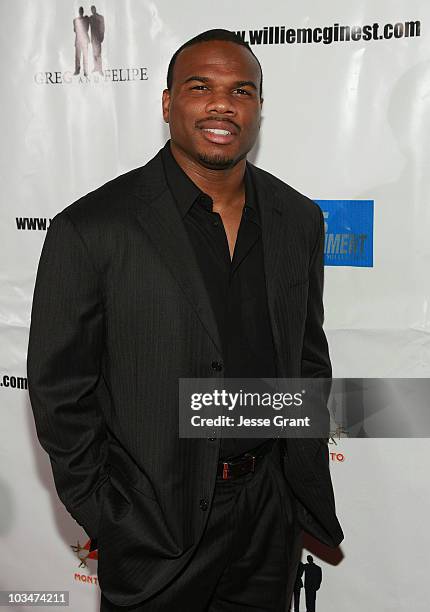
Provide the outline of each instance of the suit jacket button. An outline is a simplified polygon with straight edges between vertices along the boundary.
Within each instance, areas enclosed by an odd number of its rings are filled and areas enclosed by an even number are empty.
[[[206,498],[202,498],[199,503],[200,507],[201,510],[205,511],[208,509],[209,505],[209,503],[207,499]]]
[[[213,370],[217,371],[221,371],[223,368],[223,364],[221,362],[217,361],[213,361],[211,365]]]
[[[209,441],[211,441],[211,442],[216,440],[216,438],[212,437],[211,438],[210,436]]]

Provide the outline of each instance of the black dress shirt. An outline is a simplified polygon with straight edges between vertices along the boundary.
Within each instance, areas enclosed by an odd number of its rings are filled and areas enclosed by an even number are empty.
[[[161,152],[168,186],[176,202],[194,250],[209,296],[220,334],[224,359],[224,377],[229,378],[273,378],[277,376],[274,346],[268,310],[260,219],[256,195],[249,172],[245,171],[245,201],[232,259],[231,260],[227,238],[221,216],[213,210],[213,201],[189,178],[176,161],[171,152],[169,139]],[[220,447],[220,459],[231,458],[256,447],[268,439],[244,438],[223,438]]]

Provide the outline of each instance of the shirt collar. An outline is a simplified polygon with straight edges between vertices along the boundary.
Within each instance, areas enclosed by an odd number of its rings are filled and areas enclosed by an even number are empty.
[[[206,194],[191,180],[178,163],[171,152],[170,143],[169,139],[161,150],[162,159],[167,183],[177,205],[182,218],[185,217],[194,203],[198,198],[204,196],[205,201],[209,200],[212,203],[211,197]],[[249,169],[246,165],[245,174],[245,206],[250,209],[258,222],[258,208],[256,195]]]

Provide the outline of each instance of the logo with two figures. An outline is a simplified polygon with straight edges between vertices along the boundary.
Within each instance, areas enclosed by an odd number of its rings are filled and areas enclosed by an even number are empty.
[[[119,83],[142,81],[148,81],[148,68],[141,66],[112,66],[102,53],[102,46],[105,40],[105,17],[99,13],[95,5],[91,5],[89,10],[80,5],[75,15],[66,19],[69,24],[72,20],[75,52],[75,68],[71,70],[71,62],[67,61],[68,67],[61,66],[54,66],[47,70],[38,70],[33,76],[34,82],[38,85],[99,85],[110,82]],[[62,58],[64,53],[55,55]],[[71,27],[69,32],[72,39]]]
[[[79,9],[77,17],[73,19],[73,27],[75,35],[75,70],[74,75],[79,75],[82,67],[84,76],[88,76],[88,63],[89,45],[91,44],[93,60],[93,67],[92,72],[97,72],[102,75],[103,74],[102,65],[102,44],[104,40],[105,28],[105,24],[104,17],[97,12],[96,6],[92,5],[90,9],[91,15],[86,15],[82,5]]]

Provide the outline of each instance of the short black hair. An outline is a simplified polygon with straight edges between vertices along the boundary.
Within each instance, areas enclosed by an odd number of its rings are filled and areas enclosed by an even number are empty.
[[[260,70],[260,98],[262,98],[262,87],[263,77],[261,65],[258,59],[253,52],[248,43],[243,40],[239,35],[232,31],[224,29],[212,29],[197,35],[186,42],[174,53],[169,63],[167,75],[167,89],[170,90],[172,86],[174,65],[178,56],[182,50],[186,48],[202,42],[215,41],[228,41],[243,46],[251,53],[258,63]]]

